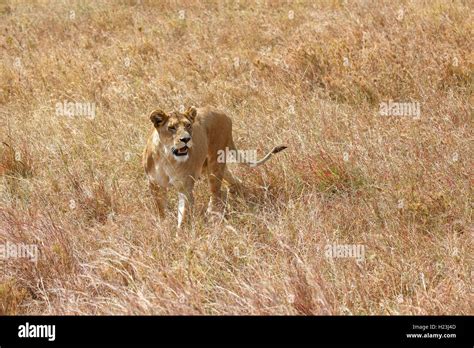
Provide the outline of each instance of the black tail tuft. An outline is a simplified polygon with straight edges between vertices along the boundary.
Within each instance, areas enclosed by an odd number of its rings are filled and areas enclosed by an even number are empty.
[[[276,146],[278,147],[274,147],[274,149],[272,151],[273,154],[275,154],[282,151],[288,147],[286,146]]]

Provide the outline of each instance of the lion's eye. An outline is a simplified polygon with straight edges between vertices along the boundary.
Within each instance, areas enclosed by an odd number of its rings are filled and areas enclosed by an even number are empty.
[[[168,130],[171,132],[175,132],[176,131],[176,127],[168,127]]]
[[[190,124],[186,124],[185,128],[186,126],[186,129],[191,129],[192,125]]]

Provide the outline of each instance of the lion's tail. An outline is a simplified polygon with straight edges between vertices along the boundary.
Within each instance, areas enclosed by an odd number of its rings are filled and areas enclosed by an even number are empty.
[[[282,151],[287,148],[287,146],[279,145],[281,146],[276,146],[263,157],[262,159],[255,161],[244,159],[244,161],[239,161],[239,163],[250,167],[257,167],[263,164],[269,160],[273,155]],[[237,150],[233,142],[231,144],[231,149],[237,151]]]

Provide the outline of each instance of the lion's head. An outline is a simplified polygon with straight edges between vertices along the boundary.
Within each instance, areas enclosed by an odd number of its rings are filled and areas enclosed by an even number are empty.
[[[189,157],[189,153],[192,147],[192,139],[193,125],[197,112],[195,107],[189,107],[184,113],[176,112],[172,112],[168,114],[163,111],[158,109],[151,112],[150,119],[154,125],[159,135],[160,143],[165,147],[165,151],[172,154],[177,161],[186,161]]]

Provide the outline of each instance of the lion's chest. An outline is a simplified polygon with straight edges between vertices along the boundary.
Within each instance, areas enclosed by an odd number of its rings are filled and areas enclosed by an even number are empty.
[[[155,161],[154,165],[151,171],[148,172],[148,176],[150,180],[151,181],[160,186],[165,188],[169,186],[170,184],[170,176],[166,169],[166,165],[165,167],[161,162],[162,161]]]
[[[161,160],[157,161],[156,160],[153,172],[148,175],[152,177],[151,179],[160,186],[166,188],[170,186],[180,186],[184,182],[186,178],[191,178],[196,181],[201,175],[202,169],[202,165],[195,167],[190,164],[192,163],[182,163],[178,165],[171,165],[165,162],[165,158]]]

